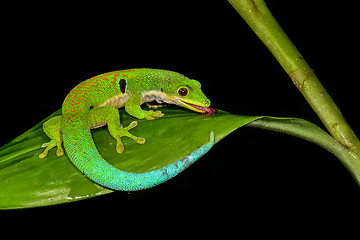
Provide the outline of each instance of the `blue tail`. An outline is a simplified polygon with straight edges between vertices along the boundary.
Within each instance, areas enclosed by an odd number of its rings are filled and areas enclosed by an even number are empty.
[[[193,152],[189,155],[169,165],[159,169],[143,173],[131,173],[120,170],[112,166],[101,157],[97,159],[83,169],[83,173],[93,181],[103,186],[114,190],[131,191],[142,190],[156,186],[174,177],[184,170],[209,151],[214,144],[214,133],[210,132],[210,141]]]

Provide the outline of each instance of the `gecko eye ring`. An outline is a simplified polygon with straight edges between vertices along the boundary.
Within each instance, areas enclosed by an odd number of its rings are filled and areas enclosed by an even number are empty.
[[[184,88],[180,88],[178,91],[178,94],[183,97],[187,95],[188,95],[188,89]]]

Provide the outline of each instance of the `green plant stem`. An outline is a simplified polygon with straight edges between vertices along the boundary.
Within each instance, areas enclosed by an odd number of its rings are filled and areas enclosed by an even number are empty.
[[[228,0],[236,10],[247,23],[271,52],[291,78],[294,83],[319,117],[332,136],[336,139],[346,148],[360,156],[360,143],[353,131],[350,127],[334,102],[324,88],[305,60],[285,33],[272,15],[263,0]]]
[[[342,163],[352,175],[356,182],[360,187],[360,157],[347,150],[345,147],[334,138],[324,131],[319,127],[314,124],[302,119],[288,118],[290,119],[267,117],[263,117],[263,118],[255,120],[247,124],[249,126],[283,133],[291,135],[309,141],[322,147],[330,152],[336,156]]]

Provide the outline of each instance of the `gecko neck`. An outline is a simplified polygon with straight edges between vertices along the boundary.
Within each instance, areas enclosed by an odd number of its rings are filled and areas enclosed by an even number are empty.
[[[142,95],[141,105],[143,103],[156,101],[156,102],[160,104],[162,103],[175,104],[175,102],[170,99],[167,94],[160,90],[153,90],[149,91],[145,91]]]
[[[160,103],[176,104],[176,102],[170,99],[167,94],[161,91],[157,90],[149,90],[151,91],[146,91],[142,93],[142,96],[140,104],[144,104],[143,103],[156,101],[157,103],[162,104]],[[131,95],[130,93],[123,93],[125,94],[120,94],[107,100],[102,104],[99,106],[114,106],[118,108],[120,108],[124,107]]]

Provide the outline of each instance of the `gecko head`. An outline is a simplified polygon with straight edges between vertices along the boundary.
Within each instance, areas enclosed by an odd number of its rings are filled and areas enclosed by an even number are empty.
[[[175,77],[173,76],[165,81],[169,83],[167,85],[164,89],[168,97],[168,103],[176,104],[177,105],[205,115],[211,115],[215,113],[215,110],[209,107],[210,105],[210,101],[201,90],[201,85],[198,81],[185,77],[178,73]]]

